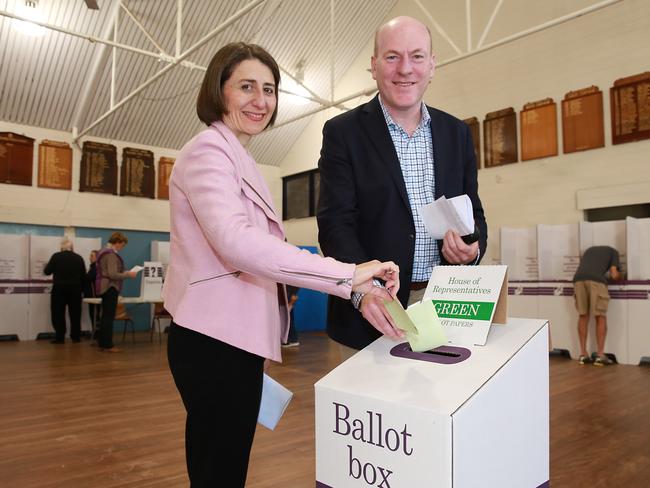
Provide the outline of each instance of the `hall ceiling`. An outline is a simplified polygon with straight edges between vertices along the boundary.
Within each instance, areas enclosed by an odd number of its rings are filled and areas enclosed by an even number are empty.
[[[0,0],[0,120],[70,132],[73,138],[101,138],[157,147],[178,149],[203,127],[195,115],[195,99],[207,64],[214,53],[227,42],[239,40],[260,44],[271,52],[285,71],[282,78],[297,77],[311,93],[303,105],[292,102],[292,97],[281,93],[278,127],[255,138],[250,148],[258,163],[278,166],[312,117],[299,118],[331,103],[331,86],[344,76],[370,41],[374,31],[386,19],[396,15],[412,15],[429,24],[438,60],[445,62],[525,30],[584,9],[603,6],[610,2],[585,0],[352,0],[96,0],[99,10],[89,9],[85,0],[40,0],[35,3],[42,22],[58,30],[45,28],[43,36],[29,36],[17,30],[15,15],[25,16],[25,0]],[[368,72],[357,65],[358,75],[370,89],[374,84]],[[189,54],[185,51],[216,29],[216,34]],[[357,105],[357,96],[341,104],[345,109]],[[115,60],[112,47],[98,40],[115,41]],[[182,11],[180,27],[176,23],[179,3]],[[337,100],[353,95],[336,92]]]

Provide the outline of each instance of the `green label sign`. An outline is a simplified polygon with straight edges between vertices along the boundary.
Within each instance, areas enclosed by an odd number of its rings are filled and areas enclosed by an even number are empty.
[[[462,319],[471,320],[482,320],[489,321],[494,307],[494,303],[488,302],[451,301],[443,300],[432,300],[437,313],[440,318]]]

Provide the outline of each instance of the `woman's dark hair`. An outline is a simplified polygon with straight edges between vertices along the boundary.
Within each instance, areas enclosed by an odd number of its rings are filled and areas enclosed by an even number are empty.
[[[197,99],[197,113],[200,120],[207,125],[219,120],[228,112],[225,98],[223,92],[223,86],[230,77],[237,66],[244,60],[256,59],[269,68],[273,75],[276,87],[276,101],[277,99],[277,91],[280,81],[280,72],[277,64],[273,57],[264,49],[258,45],[239,42],[234,42],[224,46],[214,55],[207,68]],[[277,104],[267,127],[272,125],[276,118],[278,109]]]

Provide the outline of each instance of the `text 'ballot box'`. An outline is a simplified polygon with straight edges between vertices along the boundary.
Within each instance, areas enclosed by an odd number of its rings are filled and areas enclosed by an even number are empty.
[[[509,319],[507,325],[493,325],[485,346],[460,347],[443,346],[443,354],[414,353],[405,345],[381,337],[316,383],[316,488],[354,488],[375,486],[382,488],[533,488],[549,486],[549,422],[548,323],[542,320]]]

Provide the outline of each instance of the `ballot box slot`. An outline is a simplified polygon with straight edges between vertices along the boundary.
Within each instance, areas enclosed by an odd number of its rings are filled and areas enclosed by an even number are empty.
[[[439,355],[443,356],[457,358],[461,356],[461,354],[460,353],[444,351],[440,351],[436,349],[425,351],[422,353],[427,354]]]
[[[471,356],[471,351],[467,348],[456,346],[451,346],[447,345],[423,352],[416,352],[412,350],[408,342],[405,342],[393,347],[390,352],[392,356],[406,359],[432,362],[440,364],[456,364],[464,361]]]

